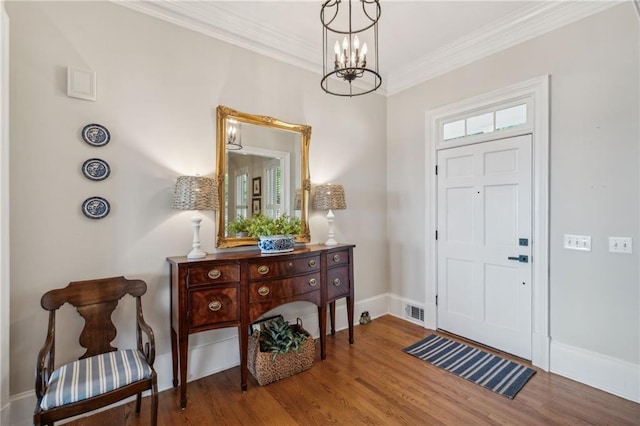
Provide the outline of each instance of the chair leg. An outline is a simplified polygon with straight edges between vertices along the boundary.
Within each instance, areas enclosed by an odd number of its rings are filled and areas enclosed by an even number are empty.
[[[155,380],[154,379],[153,384],[151,391],[151,426],[156,426],[157,424],[158,412],[158,397],[157,384]]]
[[[141,409],[141,393],[138,393],[136,396],[136,406],[135,411],[138,415],[140,413]]]

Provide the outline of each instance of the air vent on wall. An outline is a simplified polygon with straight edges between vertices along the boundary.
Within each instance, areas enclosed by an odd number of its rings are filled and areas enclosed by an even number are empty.
[[[422,322],[424,322],[424,309],[419,307],[407,304],[405,307],[405,317],[413,319]]]

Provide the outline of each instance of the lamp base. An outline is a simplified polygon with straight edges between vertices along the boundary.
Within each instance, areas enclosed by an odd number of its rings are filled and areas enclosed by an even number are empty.
[[[207,253],[204,251],[200,249],[192,249],[187,256],[188,259],[200,259],[206,257]]]
[[[333,224],[335,215],[333,213],[331,209],[329,209],[329,210],[326,217],[327,217],[328,227],[328,239],[325,243],[326,246],[334,246],[338,244],[336,240],[334,239],[334,235]]]
[[[192,249],[187,256],[188,259],[198,259],[203,258],[208,254],[200,248],[201,246],[199,236],[200,224],[202,219],[199,215],[194,215],[191,220],[192,222],[193,236],[193,240]]]
[[[324,244],[324,245],[329,246],[334,246],[338,244],[336,240],[332,238],[329,238]]]

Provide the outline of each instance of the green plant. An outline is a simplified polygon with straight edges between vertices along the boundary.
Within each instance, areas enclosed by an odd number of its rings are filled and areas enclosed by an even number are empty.
[[[297,217],[284,214],[275,219],[265,215],[257,214],[252,217],[248,229],[249,235],[254,237],[278,235],[295,235],[301,233],[301,220]]]
[[[288,324],[281,316],[263,324],[259,339],[261,352],[267,352],[272,353],[272,360],[274,360],[278,354],[285,354],[291,351],[295,352],[299,352],[304,342],[310,336],[300,326]]]
[[[230,235],[239,233],[244,232],[248,233],[249,227],[251,223],[251,218],[245,218],[240,216],[237,220],[227,223],[227,229]]]

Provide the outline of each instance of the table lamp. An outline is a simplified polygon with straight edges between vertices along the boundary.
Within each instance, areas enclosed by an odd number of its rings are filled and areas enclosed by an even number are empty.
[[[328,230],[328,239],[325,243],[325,245],[330,246],[337,245],[334,235],[333,227],[334,217],[332,210],[346,209],[346,205],[344,189],[342,185],[325,184],[316,186],[312,207],[318,210],[329,210],[327,214]]]
[[[171,206],[173,209],[201,211],[213,211],[218,210],[218,193],[216,184],[214,179],[198,176],[179,176],[175,186],[173,201]],[[195,212],[192,218],[193,238],[192,250],[187,256],[188,259],[197,259],[205,257],[207,253],[201,249],[199,235],[200,225],[202,217]]]

